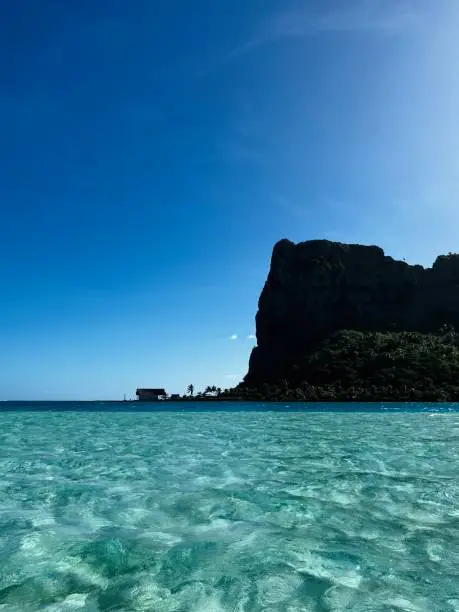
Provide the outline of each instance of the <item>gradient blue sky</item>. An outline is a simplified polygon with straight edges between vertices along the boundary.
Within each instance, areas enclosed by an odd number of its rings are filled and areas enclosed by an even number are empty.
[[[164,386],[171,392],[181,392],[187,384],[232,386],[244,375],[251,347],[258,296],[266,276],[273,244],[283,236],[298,241],[318,237],[382,245],[388,254],[428,266],[439,252],[458,251],[459,227],[458,183],[459,175],[459,4],[454,0],[207,0],[160,2],[141,0],[5,0],[0,10],[0,399],[68,399],[117,398],[133,395],[137,386]]]

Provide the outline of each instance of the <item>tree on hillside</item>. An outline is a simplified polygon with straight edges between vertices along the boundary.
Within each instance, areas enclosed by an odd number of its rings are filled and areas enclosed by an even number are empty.
[[[190,396],[192,396],[194,395],[194,386],[195,385],[191,384],[189,386],[188,384],[187,391]]]

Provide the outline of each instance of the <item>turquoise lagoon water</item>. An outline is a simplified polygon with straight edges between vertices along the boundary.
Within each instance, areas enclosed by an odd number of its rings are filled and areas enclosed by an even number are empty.
[[[459,413],[452,409],[435,413],[431,407],[418,406],[408,412],[380,410],[350,412],[323,407],[321,411],[249,411],[231,405],[221,412],[188,405],[186,411],[156,412],[146,405],[141,412],[121,411],[112,405],[41,406],[41,411],[23,410],[39,406],[18,405],[0,413],[0,610],[24,612],[39,610],[56,611],[252,612],[399,611],[459,611]]]

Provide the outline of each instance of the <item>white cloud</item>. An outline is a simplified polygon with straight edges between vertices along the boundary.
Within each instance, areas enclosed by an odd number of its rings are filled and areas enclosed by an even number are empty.
[[[254,334],[249,334],[248,337],[249,341],[251,339],[256,339],[256,335]]]
[[[224,378],[233,380],[239,377],[235,374],[226,374],[224,377]]]
[[[236,57],[242,55],[262,45],[285,38],[310,36],[322,32],[367,32],[391,35],[411,29],[420,22],[420,10],[415,11],[411,2],[394,2],[390,0],[356,0],[351,2],[343,2],[344,8],[318,12],[313,12],[309,6],[290,9],[284,9],[274,13],[262,21],[252,37],[231,52],[230,57]]]
[[[229,339],[229,340],[233,340],[234,341],[238,339],[238,335],[236,334],[234,334],[230,336]]]

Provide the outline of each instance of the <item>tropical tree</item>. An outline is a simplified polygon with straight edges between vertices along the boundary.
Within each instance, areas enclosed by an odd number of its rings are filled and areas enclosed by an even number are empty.
[[[192,396],[194,395],[194,386],[195,385],[191,384],[189,386],[188,384],[187,391],[190,396]]]

